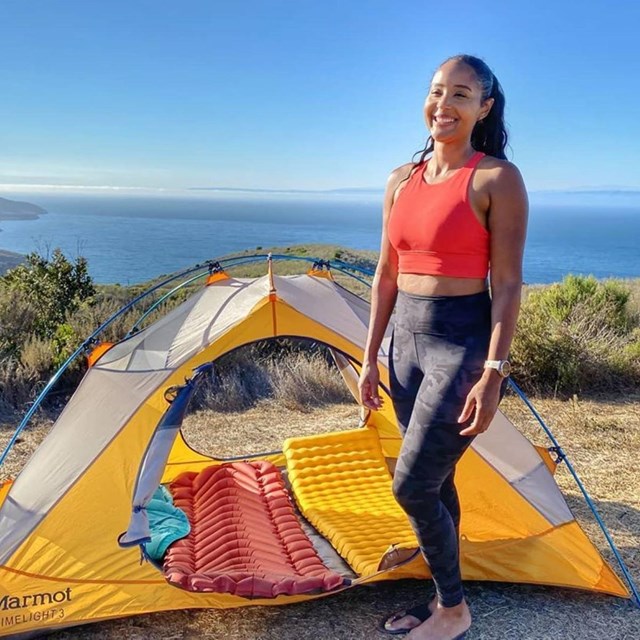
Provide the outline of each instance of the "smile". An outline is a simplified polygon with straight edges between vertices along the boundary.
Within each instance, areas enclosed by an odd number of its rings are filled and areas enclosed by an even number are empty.
[[[457,121],[456,119],[450,117],[442,116],[434,116],[434,122],[438,123],[439,124],[451,124]]]

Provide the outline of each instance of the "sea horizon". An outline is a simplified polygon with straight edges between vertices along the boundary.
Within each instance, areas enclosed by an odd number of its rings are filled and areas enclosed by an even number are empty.
[[[323,243],[342,246],[357,250],[379,250],[381,223],[381,196],[377,191],[359,190],[300,191],[290,192],[256,190],[252,193],[245,190],[213,191],[208,189],[149,193],[127,190],[107,194],[91,192],[3,192],[2,197],[30,202],[46,209],[47,213],[33,220],[0,220],[0,249],[21,254],[37,251],[45,253],[58,246],[71,258],[81,255],[87,258],[91,275],[97,283],[135,284],[237,251],[268,247]],[[528,234],[524,263],[524,281],[531,284],[556,282],[569,273],[592,274],[599,278],[640,278],[640,253],[636,240],[640,235],[640,206],[636,194],[601,191],[597,194],[579,192],[572,193],[536,192],[532,193]]]

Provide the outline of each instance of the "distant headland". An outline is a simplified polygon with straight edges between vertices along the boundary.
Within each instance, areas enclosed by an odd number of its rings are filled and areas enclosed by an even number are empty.
[[[47,214],[46,210],[39,206],[28,202],[16,201],[0,197],[0,220],[20,220],[37,219],[40,215]]]
[[[40,215],[47,214],[46,210],[39,206],[34,204],[20,201],[16,201],[0,197],[0,221],[5,220],[28,220],[37,219]],[[0,249],[0,276],[10,269],[24,261],[24,256],[18,253],[13,252]]]
[[[18,253],[13,252],[0,249],[0,276],[4,275],[8,270],[13,268],[24,262],[24,256]]]

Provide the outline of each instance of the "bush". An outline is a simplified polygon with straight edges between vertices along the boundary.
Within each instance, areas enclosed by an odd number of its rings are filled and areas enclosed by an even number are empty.
[[[24,264],[8,272],[0,281],[0,410],[21,409],[36,397],[41,382],[47,380],[97,328],[145,289],[146,285],[136,285],[126,288],[115,285],[95,286],[88,273],[86,259],[78,258],[72,263],[56,248],[49,259],[32,253]],[[140,316],[146,306],[142,305],[119,316],[98,338],[103,341],[116,342],[122,339]],[[61,399],[72,392],[86,370],[85,358],[77,357],[56,384],[56,393]],[[191,293],[186,286],[146,318],[143,327],[148,325],[184,300]],[[156,299],[167,290],[156,292]],[[147,299],[147,307],[153,303],[153,299]]]
[[[56,333],[58,326],[64,323],[67,317],[75,312],[83,301],[91,298],[95,293],[95,287],[89,274],[86,259],[82,257],[76,258],[75,262],[69,262],[60,249],[56,248],[49,259],[36,253],[29,254],[24,263],[9,271],[3,278],[5,284],[12,290],[21,292],[34,308],[33,330],[40,338],[50,338]]]
[[[532,291],[523,303],[511,353],[516,369],[516,378],[529,392],[560,394],[616,392],[632,388],[640,382],[640,359],[636,356],[640,350],[638,319],[629,307],[630,290],[619,282],[610,280],[601,282],[592,277],[569,276],[561,283]]]
[[[81,342],[80,335],[68,321],[83,306],[88,307],[95,293],[93,282],[88,272],[86,259],[80,257],[72,262],[66,258],[60,249],[55,249],[49,258],[33,253],[28,256],[24,263],[6,273],[0,280],[0,372],[3,410],[20,407],[34,399],[38,391],[38,383],[48,378],[71,354]],[[84,364],[79,361],[64,375],[63,386],[71,388],[76,384]]]
[[[532,302],[539,306],[542,313],[559,322],[567,322],[575,315],[576,309],[582,306],[586,313],[590,313],[600,321],[606,328],[623,333],[629,330],[633,320],[630,316],[627,306],[630,296],[630,290],[619,282],[612,280],[600,282],[592,276],[585,277],[581,276],[570,275],[565,277],[562,283],[554,284],[542,291],[534,292],[530,296]]]
[[[31,300],[20,291],[10,289],[6,287],[0,287],[0,358],[19,358],[22,346],[31,335],[37,316],[37,311]]]
[[[7,357],[0,360],[0,414],[5,413],[10,413],[18,407],[22,407],[33,398],[33,390],[39,379],[32,371],[28,371],[23,365],[14,358]]]

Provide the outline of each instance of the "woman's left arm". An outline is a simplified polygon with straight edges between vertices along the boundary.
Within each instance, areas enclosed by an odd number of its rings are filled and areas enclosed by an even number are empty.
[[[528,202],[526,190],[520,173],[514,165],[504,162],[491,171],[492,177],[488,186],[490,198],[488,225],[490,233],[490,276],[492,303],[492,330],[487,360],[506,360],[515,330],[520,306],[522,283],[522,265],[528,214]],[[500,400],[500,389],[503,379],[495,369],[485,369],[480,380],[469,393],[463,410],[459,418],[459,422],[467,421],[475,408],[474,418],[470,426],[461,431],[461,435],[472,436],[486,431],[494,416]]]

